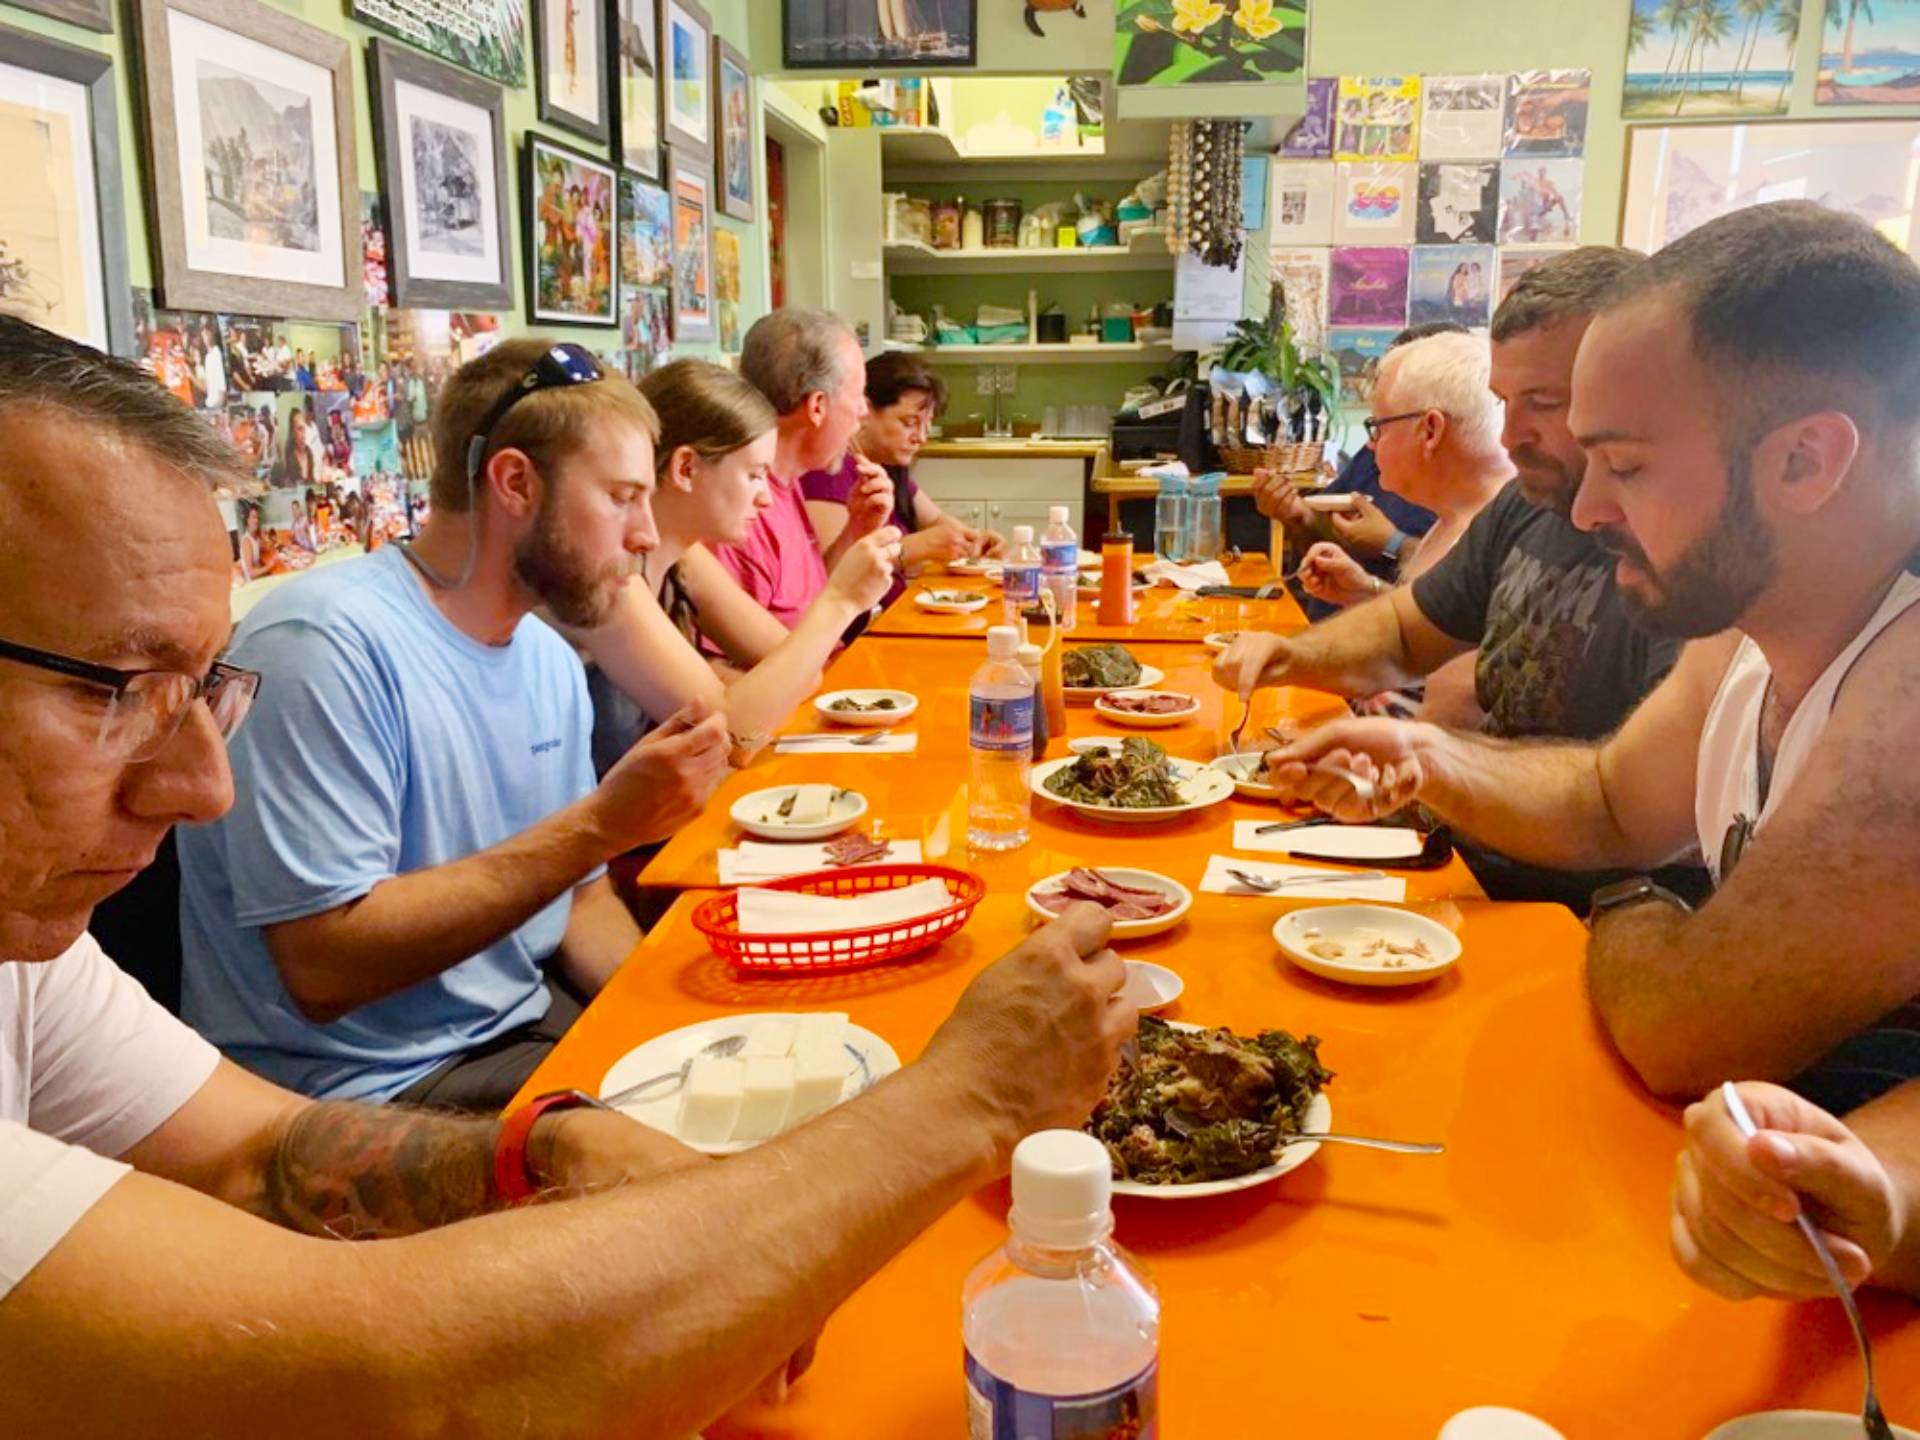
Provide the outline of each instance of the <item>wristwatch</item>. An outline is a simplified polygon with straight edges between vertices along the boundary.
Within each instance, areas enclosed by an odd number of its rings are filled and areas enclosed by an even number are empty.
[[[1384,545],[1382,553],[1388,560],[1398,560],[1401,551],[1409,537],[1406,532],[1396,528],[1392,535]]]
[[[501,1203],[508,1208],[524,1204],[536,1197],[545,1182],[533,1173],[528,1164],[527,1146],[534,1124],[546,1114],[576,1108],[603,1108],[597,1100],[577,1090],[567,1090],[539,1096],[506,1117],[496,1139],[493,1160],[495,1189]]]
[[[1593,893],[1586,922],[1590,930],[1605,913],[1652,901],[1667,904],[1686,914],[1692,914],[1692,906],[1680,896],[1646,876],[1637,876],[1601,887]]]

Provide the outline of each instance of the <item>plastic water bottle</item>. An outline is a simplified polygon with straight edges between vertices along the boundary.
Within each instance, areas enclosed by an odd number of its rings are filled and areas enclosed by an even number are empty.
[[[1111,1168],[1104,1144],[1080,1131],[1055,1130],[1029,1136],[1014,1150],[1009,1240],[971,1272],[962,1295],[970,1440],[1023,1440],[1027,1436],[1157,1434],[1158,1295],[1143,1266],[1112,1241]]]
[[[1034,545],[1034,532],[1031,526],[1020,525],[1013,527],[1011,545],[1003,563],[1002,575],[1005,623],[1018,628],[1025,611],[1039,607],[1042,584],[1042,560],[1040,552]]]
[[[1191,481],[1187,505],[1187,558],[1196,563],[1218,560],[1223,550],[1223,520],[1220,488],[1223,476],[1217,472],[1196,477]]]
[[[1158,558],[1178,563],[1185,557],[1187,550],[1187,483],[1184,477],[1173,475],[1161,475],[1155,508],[1155,550]]]
[[[1075,629],[1079,546],[1077,537],[1069,522],[1070,508],[1056,505],[1050,508],[1048,526],[1042,538],[1041,547],[1044,585],[1052,595],[1061,630]]]
[[[970,768],[968,822],[968,843],[972,848],[997,851],[1018,848],[1029,840],[1031,800],[1029,788],[1036,700],[1034,682],[1018,661],[1019,631],[1013,626],[993,626],[987,634],[988,661],[975,673],[970,685]]]

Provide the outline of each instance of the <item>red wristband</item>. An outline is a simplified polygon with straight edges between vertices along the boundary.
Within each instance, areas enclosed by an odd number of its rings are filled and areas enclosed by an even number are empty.
[[[496,1140],[493,1167],[496,1192],[501,1204],[510,1207],[524,1204],[534,1198],[542,1187],[539,1178],[532,1173],[527,1161],[527,1149],[532,1128],[541,1117],[549,1112],[584,1107],[597,1107],[598,1102],[575,1089],[540,1096],[509,1115],[503,1123]]]

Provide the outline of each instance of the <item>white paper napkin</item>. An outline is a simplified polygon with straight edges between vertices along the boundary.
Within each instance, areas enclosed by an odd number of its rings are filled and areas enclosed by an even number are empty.
[[[833,863],[827,854],[829,842],[812,844],[771,843],[744,840],[735,848],[722,848],[717,853],[719,883],[724,886],[734,886],[832,868]],[[891,850],[875,864],[921,863],[923,859],[921,842],[917,840],[888,840]]]
[[[917,731],[887,731],[881,739],[868,744],[854,744],[864,734],[870,735],[875,732],[850,732],[845,738],[817,739],[789,742],[776,740],[775,751],[779,754],[912,754],[917,748]]]
[[[1318,856],[1365,862],[1384,862],[1417,858],[1423,849],[1421,833],[1410,828],[1333,825],[1316,826],[1265,835],[1256,833],[1265,825],[1276,822],[1242,820],[1235,823],[1233,845],[1236,850],[1290,854],[1302,851]]]
[[[1195,565],[1184,565],[1164,560],[1157,560],[1144,567],[1142,573],[1154,583],[1166,582],[1186,592],[1195,592],[1204,586],[1229,584],[1230,580],[1224,565],[1217,561],[1210,561]]]
[[[931,878],[911,885],[852,898],[842,898],[751,888],[739,890],[737,900],[740,931],[744,934],[810,934],[866,928],[916,919],[947,909],[954,901],[943,880]]]
[[[1343,873],[1307,866],[1289,865],[1212,855],[1200,887],[1203,892],[1243,896],[1267,894],[1242,886],[1227,873],[1230,867],[1261,878],[1278,880],[1296,876],[1322,875],[1329,878],[1321,882],[1292,884],[1272,893],[1272,898],[1301,899],[1346,899],[1403,903],[1406,897],[1406,880],[1396,877],[1370,881],[1345,879]]]

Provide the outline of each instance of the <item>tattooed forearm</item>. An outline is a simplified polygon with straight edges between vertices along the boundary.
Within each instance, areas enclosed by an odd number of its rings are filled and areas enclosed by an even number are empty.
[[[496,1207],[491,1161],[499,1123],[491,1119],[355,1103],[322,1103],[304,1107],[288,1122],[263,1171],[261,1189],[248,1208],[271,1222],[305,1233],[357,1240],[409,1235],[482,1214]]]

